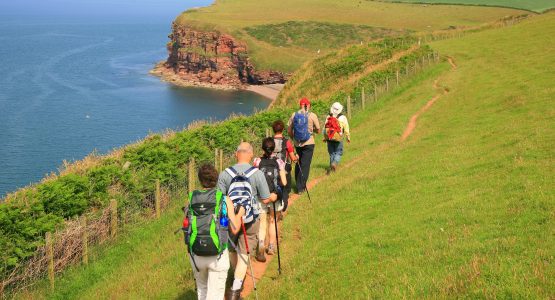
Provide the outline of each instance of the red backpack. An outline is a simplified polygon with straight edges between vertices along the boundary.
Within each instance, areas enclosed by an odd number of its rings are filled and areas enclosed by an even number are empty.
[[[340,125],[338,119],[341,114],[338,115],[337,118],[330,114],[325,124],[325,139],[329,141],[341,141],[342,137],[341,133],[342,133]]]

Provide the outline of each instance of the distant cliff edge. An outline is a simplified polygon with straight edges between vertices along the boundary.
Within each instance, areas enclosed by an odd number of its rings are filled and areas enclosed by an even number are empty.
[[[242,88],[248,85],[255,85],[283,83],[287,80],[288,75],[281,72],[268,70],[255,70],[255,66],[250,61],[246,43],[240,41],[228,34],[224,34],[214,31],[200,31],[184,25],[179,25],[174,22],[172,26],[172,32],[169,36],[170,40],[167,45],[168,53],[168,59],[164,62],[159,63],[151,72],[165,80],[177,85],[188,86],[201,86],[224,89]]]

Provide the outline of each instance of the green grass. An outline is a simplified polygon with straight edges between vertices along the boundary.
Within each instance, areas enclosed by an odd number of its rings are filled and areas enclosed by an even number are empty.
[[[287,72],[295,72],[304,62],[318,57],[316,45],[329,45],[330,36],[337,32],[335,28],[341,24],[348,27],[360,25],[397,30],[430,31],[463,26],[474,26],[499,19],[507,16],[524,14],[521,10],[494,7],[450,6],[427,6],[408,4],[386,3],[373,1],[353,0],[338,1],[332,0],[273,0],[267,1],[245,0],[219,0],[213,5],[198,9],[186,11],[176,18],[176,23],[190,26],[203,30],[216,30],[229,33],[248,44],[250,57],[258,69],[269,69]],[[272,28],[278,29],[286,26],[288,34],[293,31],[302,32],[306,37],[291,43],[279,44],[272,39],[280,39],[278,32],[273,38],[269,32],[264,32],[262,40],[247,33],[254,28],[265,30]],[[323,22],[335,25],[323,28],[312,28],[313,22]],[[350,38],[341,38],[342,46],[353,42],[360,43],[359,39],[355,41]],[[320,55],[326,55],[333,47],[322,47]]]
[[[148,223],[128,228],[115,242],[97,247],[92,251],[91,263],[87,267],[77,266],[69,269],[56,279],[56,288],[54,292],[50,292],[46,281],[41,282],[31,291],[18,295],[19,299],[143,299],[147,298],[182,299],[192,299],[191,295],[195,295],[191,269],[186,254],[181,233],[174,235],[173,231],[179,227],[182,216],[179,203],[173,203],[168,213],[163,214],[160,220],[154,220]]]
[[[524,9],[536,12],[541,12],[545,11],[549,9],[555,8],[555,1],[551,0],[384,0],[382,1],[393,2],[416,3],[445,4],[477,5],[489,6],[508,7],[520,9]]]
[[[290,21],[285,23],[260,25],[244,28],[247,33],[260,41],[266,42],[277,47],[301,47],[316,51],[323,50],[336,49],[342,47],[342,45],[360,43],[384,37],[408,33],[404,31],[362,25],[345,24],[311,21],[306,22],[294,21]]]
[[[451,72],[447,63],[440,64],[415,78],[401,89],[353,117],[353,142],[345,148],[344,164],[360,157],[359,162],[323,181],[311,191],[312,203],[304,196],[292,208],[284,223],[284,236],[281,240],[283,275],[276,276],[277,260],[273,261],[258,288],[260,299],[368,298],[555,298],[555,185],[555,110],[552,104],[555,93],[553,85],[555,58],[549,50],[555,48],[555,13],[531,18],[517,26],[480,32],[462,38],[433,43],[432,47],[456,59],[458,69]],[[89,266],[75,268],[63,274],[55,293],[49,293],[43,283],[22,298],[126,298],[194,298],[190,269],[181,239],[171,234],[182,218],[177,206],[160,220],[132,229],[110,247],[100,249]],[[399,138],[411,116],[435,94],[432,83],[439,76],[441,85],[451,90],[420,117],[415,131],[404,144]],[[318,144],[312,174],[316,177],[323,174],[327,159],[323,144]]]
[[[353,132],[353,144],[347,148],[346,161],[363,155],[363,160],[352,168],[341,170],[312,191],[312,206],[303,198],[286,220],[282,257],[284,275],[277,277],[275,260],[268,275],[259,285],[260,299],[349,298],[553,298],[555,294],[555,195],[554,191],[555,121],[553,78],[555,57],[545,50],[554,48],[555,13],[530,20],[519,26],[474,34],[462,39],[439,42],[432,46],[454,57],[460,67],[454,72],[438,66],[425,80],[385,100],[381,106],[372,108],[369,116],[360,115],[353,121],[359,124]],[[440,83],[451,90],[419,119],[416,130],[406,143],[401,144],[398,139],[410,115],[415,112],[433,95],[432,81],[441,74]],[[324,152],[319,150],[317,164],[323,164]]]

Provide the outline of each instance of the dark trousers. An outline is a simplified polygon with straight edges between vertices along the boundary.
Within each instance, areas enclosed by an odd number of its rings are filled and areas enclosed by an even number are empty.
[[[292,182],[291,181],[292,176],[291,175],[292,167],[290,163],[287,163],[285,168],[286,172],[286,176],[287,184],[284,188],[283,186],[282,195],[282,199],[284,204],[284,208],[283,211],[287,210],[289,195],[291,191]]]
[[[314,150],[315,145],[307,145],[303,147],[296,147],[296,150],[299,157],[299,162],[295,168],[295,175],[297,191],[302,193],[306,189],[306,185],[308,181],[310,171],[310,167],[313,156]]]

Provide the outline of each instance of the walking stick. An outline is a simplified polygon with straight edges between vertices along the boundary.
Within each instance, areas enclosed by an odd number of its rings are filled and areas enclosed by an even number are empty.
[[[280,276],[281,272],[280,253],[279,244],[279,236],[277,222],[276,204],[275,202],[273,203],[274,217],[275,228],[276,238],[277,249],[278,259],[278,273]]]
[[[250,253],[249,249],[247,236],[245,226],[243,221],[241,218],[241,224],[244,237],[247,254],[248,262],[251,274],[251,277],[253,282],[253,286],[255,293],[255,298],[258,299],[256,284],[253,271],[252,264],[250,257]]]
[[[304,179],[304,175],[302,171],[302,168],[299,161],[297,161],[297,166],[299,169],[301,177],[301,180],[303,180],[305,184],[305,189],[307,193],[308,199],[309,197],[309,201],[311,204],[311,200],[308,188],[308,178]]]

